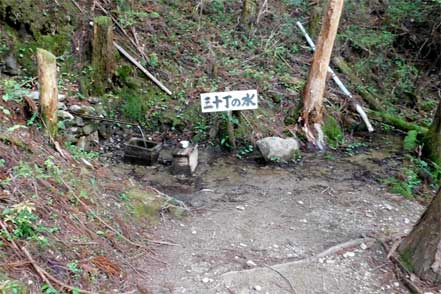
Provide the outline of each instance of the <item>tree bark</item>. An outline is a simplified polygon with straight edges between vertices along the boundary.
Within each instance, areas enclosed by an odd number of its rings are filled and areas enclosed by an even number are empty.
[[[330,0],[323,21],[320,34],[315,51],[304,94],[302,120],[303,129],[308,140],[321,149],[324,149],[324,137],[321,128],[323,121],[323,98],[325,87],[328,68],[337,31],[341,15],[343,8],[344,0]]]
[[[110,86],[111,84],[111,79],[113,75],[115,66],[115,50],[113,46],[113,35],[112,22],[111,18],[104,16],[94,18],[93,40],[92,45],[92,58],[93,76],[94,86],[92,92],[96,95],[103,95]]]
[[[252,29],[257,17],[258,7],[258,5],[257,0],[243,0],[242,12],[241,13],[240,26],[243,30],[248,31]]]
[[[400,255],[400,259],[409,271],[413,272],[422,279],[437,284],[441,284],[441,190],[439,190],[437,194],[409,235],[403,240],[398,249]]]
[[[436,112],[430,128],[426,134],[423,141],[424,145],[423,146],[423,155],[428,159],[434,162],[439,165],[441,165],[441,101],[440,101]]]
[[[51,138],[55,138],[58,130],[58,116],[57,118],[58,100],[57,75],[56,57],[51,53],[45,50],[38,48],[37,51],[38,73],[38,77],[40,89],[40,106],[41,116],[44,123]]]

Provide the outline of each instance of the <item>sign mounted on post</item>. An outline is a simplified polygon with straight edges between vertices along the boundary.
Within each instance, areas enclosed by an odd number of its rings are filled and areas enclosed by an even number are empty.
[[[201,94],[201,107],[203,113],[213,112],[228,111],[245,110],[258,109],[258,95],[257,90],[246,90],[244,91],[235,91],[223,92],[205,93]]]

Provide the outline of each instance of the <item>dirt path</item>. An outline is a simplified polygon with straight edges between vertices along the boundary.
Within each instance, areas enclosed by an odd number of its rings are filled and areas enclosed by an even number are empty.
[[[232,157],[214,159],[204,153],[196,178],[191,181],[178,181],[161,168],[151,169],[129,167],[135,176],[145,175],[143,179],[166,190],[174,196],[188,202],[194,209],[192,215],[183,219],[163,218],[155,230],[158,237],[176,242],[180,246],[162,247],[157,250],[158,257],[166,262],[168,266],[155,264],[137,266],[150,273],[142,282],[153,293],[338,293],[408,293],[396,280],[379,245],[365,243],[325,258],[310,262],[294,262],[314,255],[332,246],[373,233],[390,235],[408,230],[422,212],[422,207],[416,203],[388,193],[375,179],[385,177],[388,171],[398,164],[391,153],[385,153],[375,149],[366,153],[330,160],[312,154],[297,166],[285,168],[240,162]]]

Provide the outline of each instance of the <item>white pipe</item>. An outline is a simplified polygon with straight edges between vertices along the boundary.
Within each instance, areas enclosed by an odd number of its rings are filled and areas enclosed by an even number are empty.
[[[369,120],[368,117],[363,108],[358,101],[356,101],[352,95],[329,65],[328,67],[328,71],[331,75],[336,84],[337,84],[342,91],[351,101],[354,105],[355,110],[357,111],[367,127],[369,132],[373,132],[375,130],[374,129]],[[315,44],[306,31],[301,22],[297,21],[296,24],[302,32],[307,42],[312,49],[314,52],[315,50]]]

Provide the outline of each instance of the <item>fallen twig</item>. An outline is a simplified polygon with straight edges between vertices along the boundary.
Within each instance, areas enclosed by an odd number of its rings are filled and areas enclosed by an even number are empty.
[[[81,199],[81,198],[76,195],[72,187],[63,180],[65,179],[61,179],[61,181],[66,188],[71,192],[73,197],[86,209],[89,213],[94,214],[94,217],[103,224],[103,225],[116,234],[128,243],[136,247],[147,249],[151,249],[149,247],[143,244],[138,243],[134,242],[127,238],[116,229],[109,224],[99,216],[98,215],[93,213],[92,209],[85,203]],[[149,240],[149,242],[155,244],[166,245],[177,246],[177,244],[163,241],[151,240]]]
[[[289,279],[279,271],[275,269],[268,265],[264,264],[264,266],[271,270],[275,272],[280,276],[286,281],[290,288],[292,293],[295,294],[297,293],[295,289]]]
[[[94,294],[98,292],[93,292],[85,290],[82,290],[64,283],[53,276],[46,271],[41,267],[38,265],[29,252],[25,247],[21,247],[22,252],[24,253],[42,279],[50,286],[53,288],[53,287],[49,280],[50,280],[57,284],[63,288],[68,289],[72,291],[76,291],[76,293]]]

